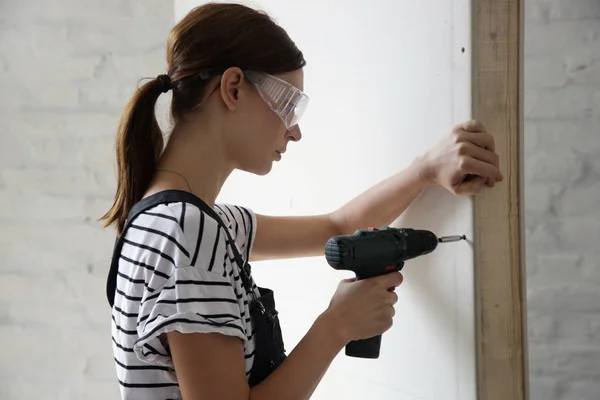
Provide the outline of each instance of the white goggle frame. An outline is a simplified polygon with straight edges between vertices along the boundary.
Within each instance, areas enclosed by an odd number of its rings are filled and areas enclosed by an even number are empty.
[[[273,111],[277,115],[281,118],[285,125],[287,130],[291,130],[295,127],[307,108],[309,100],[309,97],[296,87],[285,81],[269,74],[261,72],[245,70],[244,72],[246,77],[255,87],[265,102]]]

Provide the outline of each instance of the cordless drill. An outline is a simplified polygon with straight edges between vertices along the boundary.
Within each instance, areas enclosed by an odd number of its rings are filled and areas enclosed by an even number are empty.
[[[355,272],[357,280],[366,279],[388,273],[402,270],[405,261],[413,258],[431,253],[439,243],[453,242],[467,239],[463,236],[446,236],[438,238],[434,233],[426,230],[418,230],[407,228],[382,227],[382,228],[370,228],[366,230],[359,230],[349,235],[334,236],[327,241],[325,248],[326,259],[330,266],[338,270],[347,270]],[[345,352],[347,356],[363,358],[378,358],[380,353],[381,334],[371,338],[353,341],[346,345]]]

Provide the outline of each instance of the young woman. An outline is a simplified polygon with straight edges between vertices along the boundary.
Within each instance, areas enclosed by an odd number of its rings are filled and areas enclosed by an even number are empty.
[[[381,334],[391,327],[397,295],[390,289],[402,283],[400,272],[361,281],[342,280],[329,303],[297,346],[288,355],[284,349],[271,290],[254,284],[248,261],[322,255],[328,237],[355,232],[358,228],[390,224],[428,185],[440,185],[455,194],[471,194],[502,179],[492,137],[479,123],[470,121],[456,127],[408,167],[329,214],[304,217],[277,217],[257,215],[243,206],[214,203],[222,186],[234,168],[265,176],[280,158],[290,144],[302,138],[298,123],[308,102],[303,90],[303,55],[284,31],[266,15],[240,4],[207,4],[193,10],[171,30],[167,50],[168,72],[141,86],[125,110],[117,137],[118,186],[113,206],[103,217],[107,225],[116,225],[118,236],[106,291],[112,308],[112,335],[115,363],[122,399],[308,399],[333,360],[348,342]],[[158,97],[172,89],[171,112],[175,124],[166,146],[153,112]]]

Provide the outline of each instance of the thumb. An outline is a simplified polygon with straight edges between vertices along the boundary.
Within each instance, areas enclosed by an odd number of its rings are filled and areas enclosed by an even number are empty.
[[[462,182],[455,189],[455,193],[458,195],[471,195],[475,194],[480,191],[482,187],[486,184],[486,179],[478,176]]]

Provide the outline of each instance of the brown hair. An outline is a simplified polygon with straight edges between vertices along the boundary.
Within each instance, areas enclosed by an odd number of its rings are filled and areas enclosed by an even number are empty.
[[[124,110],[118,129],[116,148],[118,175],[117,189],[112,207],[100,220],[105,220],[105,226],[116,223],[117,233],[121,233],[128,213],[132,206],[141,199],[152,179],[158,160],[164,148],[163,136],[155,116],[155,105],[160,94],[170,88],[173,90],[171,104],[171,116],[174,123],[199,104],[204,94],[209,77],[217,75],[234,66],[244,69],[256,70],[274,74],[289,72],[302,68],[306,64],[302,53],[284,30],[264,12],[240,4],[224,3],[208,3],[192,10],[170,32],[167,44],[168,77],[163,75],[151,80],[140,87],[131,99]]]

